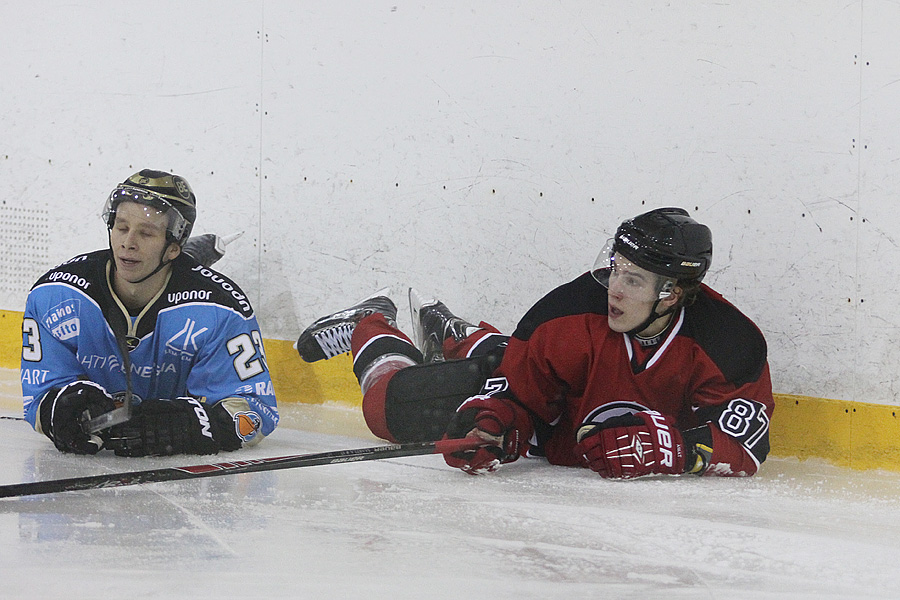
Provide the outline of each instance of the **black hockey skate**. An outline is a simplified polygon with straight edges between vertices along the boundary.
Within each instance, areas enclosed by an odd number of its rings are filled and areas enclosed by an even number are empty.
[[[296,348],[302,360],[312,362],[330,358],[350,351],[352,334],[357,324],[365,317],[380,312],[391,325],[396,325],[397,308],[387,296],[389,289],[385,288],[349,308],[318,319],[303,331],[297,340]]]
[[[459,342],[478,327],[456,316],[441,302],[434,299],[423,299],[415,289],[409,288],[409,299],[413,331],[416,344],[422,353],[425,363],[444,361],[443,342],[451,335]]]

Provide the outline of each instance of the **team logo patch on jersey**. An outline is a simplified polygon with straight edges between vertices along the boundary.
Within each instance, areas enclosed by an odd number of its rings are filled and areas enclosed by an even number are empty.
[[[80,326],[80,301],[74,299],[70,299],[51,308],[42,318],[43,323],[50,331],[54,338],[62,341],[79,336]]]
[[[636,402],[622,401],[617,401],[605,404],[594,409],[583,421],[582,425],[593,424],[600,424],[611,418],[649,410],[648,408]]]
[[[257,413],[244,411],[236,413],[233,417],[235,425],[235,431],[238,437],[244,442],[248,442],[253,439],[257,435],[262,423],[261,418]]]
[[[197,321],[187,318],[181,330],[166,341],[166,352],[172,354],[182,357],[183,360],[192,360],[199,349],[197,338],[208,331],[208,327],[200,327]]]

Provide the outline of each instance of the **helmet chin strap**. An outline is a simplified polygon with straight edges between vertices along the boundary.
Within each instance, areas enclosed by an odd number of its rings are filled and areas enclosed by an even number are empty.
[[[172,262],[171,260],[165,262],[164,258],[169,246],[167,245],[160,254],[158,266],[146,276],[136,281],[128,283],[135,284],[142,283],[159,272],[166,266]],[[112,265],[114,271],[116,268],[116,262],[113,258]],[[109,245],[112,253],[112,243],[110,238],[110,243]]]
[[[626,332],[628,335],[633,336],[638,334],[644,330],[657,320],[666,316],[674,312],[675,310],[675,304],[660,314],[656,314],[656,310],[661,300],[657,299],[653,305],[647,318],[640,324],[634,328]]]
[[[143,282],[153,276],[161,270],[167,265],[171,263],[171,261],[163,261],[167,249],[163,251],[160,257],[158,266],[146,276],[134,282],[130,282],[133,284],[138,284]]]

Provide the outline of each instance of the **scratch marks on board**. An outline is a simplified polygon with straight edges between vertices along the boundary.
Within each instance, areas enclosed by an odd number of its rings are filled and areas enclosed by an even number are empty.
[[[814,216],[814,212],[818,213],[820,209],[824,210],[829,208],[838,207],[845,209],[849,212],[851,221],[858,216],[858,210],[845,201],[834,197],[828,197],[810,201],[805,201],[801,198],[797,199],[805,211],[800,215],[802,219],[808,215],[818,229],[820,233],[824,232],[822,225],[818,218]]]
[[[163,98],[176,98],[214,94],[236,90],[243,89],[244,86],[228,86],[230,87],[217,88],[184,92],[172,93],[160,93],[154,94],[154,97]],[[131,97],[146,96],[146,94],[137,92],[132,93],[120,92],[98,92],[98,95],[114,96],[119,97]]]
[[[871,227],[878,236],[888,242],[892,246],[896,248],[900,247],[900,243],[889,233],[886,230],[882,229],[869,219],[864,219],[863,222],[867,225]]]
[[[718,199],[713,202],[707,206],[705,210],[711,209],[721,203],[735,196],[744,194],[753,191],[750,189],[744,189],[740,190],[737,190]]]

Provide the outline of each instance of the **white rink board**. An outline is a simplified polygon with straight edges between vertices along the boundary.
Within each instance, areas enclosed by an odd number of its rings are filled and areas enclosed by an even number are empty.
[[[438,295],[458,314],[511,330],[522,313],[546,291],[584,271],[619,220],[655,206],[682,205],[713,228],[716,251],[708,281],[757,321],[767,336],[776,392],[900,405],[894,283],[900,276],[898,194],[900,61],[895,42],[900,16],[897,3],[820,1],[743,3],[479,2],[258,2],[33,2],[26,12],[14,3],[0,4],[0,132],[0,204],[6,256],[21,256],[23,245],[42,259],[0,269],[0,308],[22,310],[27,289],[43,268],[106,243],[102,223],[95,217],[112,186],[140,167],[167,168],[187,177],[200,199],[196,233],[245,231],[219,266],[249,292],[267,338],[293,339],[308,322],[388,285],[402,306],[407,285]]]

